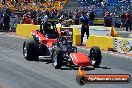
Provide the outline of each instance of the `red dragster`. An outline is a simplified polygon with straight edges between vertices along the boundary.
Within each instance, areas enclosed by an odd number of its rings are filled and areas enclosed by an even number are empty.
[[[92,65],[95,67],[98,67],[100,65],[101,61],[101,53],[100,49],[96,46],[92,47],[90,50],[89,56],[87,53],[81,52],[77,52],[77,48],[74,46],[72,46],[72,42],[70,41],[68,41],[66,34],[68,33],[64,32],[60,32],[60,33],[55,30],[51,30],[47,32],[46,33],[46,29],[45,30],[33,30],[32,33],[33,39],[26,41],[24,41],[23,46],[23,54],[26,60],[30,61],[34,61],[39,60],[39,57],[47,58],[50,62],[52,62],[55,69],[59,69],[63,66],[73,66],[73,65],[81,67],[84,66],[84,67]]]

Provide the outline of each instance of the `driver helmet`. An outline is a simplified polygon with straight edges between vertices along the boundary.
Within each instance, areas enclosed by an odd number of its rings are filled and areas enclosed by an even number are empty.
[[[50,24],[52,23],[47,22],[45,23],[44,24],[44,29],[50,30],[52,25]]]

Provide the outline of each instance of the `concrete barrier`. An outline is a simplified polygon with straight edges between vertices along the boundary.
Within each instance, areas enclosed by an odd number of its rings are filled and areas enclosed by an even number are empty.
[[[81,34],[79,30],[80,29],[74,28],[73,29],[73,45],[78,45],[76,46],[81,45]]]
[[[94,35],[90,35],[87,41],[86,42],[86,46],[87,48],[91,48],[93,45],[93,40],[95,36]]]
[[[92,46],[96,46],[101,47],[99,48],[106,51],[110,51],[108,50],[112,51],[114,50],[114,51],[125,54],[131,54],[132,56],[132,38],[125,38],[115,37],[101,36],[90,35],[89,39],[87,40],[86,45],[87,48],[91,48]]]
[[[29,38],[32,38],[31,32],[33,31],[31,30],[39,30],[40,28],[40,26],[39,25],[27,24],[17,24],[16,33],[17,35]]]
[[[113,49],[113,38],[111,37],[104,36],[100,36],[90,35],[86,43],[86,47],[91,48],[92,46],[96,46],[100,47],[100,49],[107,51],[110,49]]]
[[[111,35],[111,29],[112,29],[112,27],[104,27],[104,26],[90,26],[90,35],[106,36],[106,35]],[[30,32],[31,30],[33,30],[33,29],[39,29],[39,25],[32,25],[32,24],[19,24],[17,25],[17,30],[16,30],[17,32],[25,32],[24,34],[27,33],[27,31]],[[81,25],[71,25],[71,28],[79,28],[79,31],[80,31]],[[59,24],[56,25],[57,26],[57,30],[60,31],[61,25]],[[117,35],[117,32],[115,32],[115,29],[114,29],[114,33],[116,33],[116,34],[113,35]],[[19,33],[16,33],[19,34]],[[30,30],[30,31],[29,30]],[[25,31],[26,31],[26,32]],[[21,34],[20,34],[21,35]],[[27,36],[27,35],[26,36]]]
[[[113,39],[114,41],[115,37],[110,37],[106,36],[107,40],[108,38],[108,44],[107,42],[108,46],[108,50],[113,51],[114,50],[114,46]]]
[[[90,35],[94,35],[103,36],[112,35],[113,37],[117,37],[118,35],[115,28],[113,27],[97,26],[89,26],[89,31]],[[81,25],[70,25],[70,27],[77,28],[81,31]]]

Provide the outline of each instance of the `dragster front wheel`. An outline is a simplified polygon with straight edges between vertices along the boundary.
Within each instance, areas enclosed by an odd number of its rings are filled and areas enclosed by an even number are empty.
[[[53,53],[53,58],[52,62],[53,60],[53,65],[55,69],[60,69],[62,67],[63,63],[63,55],[62,57],[63,53],[62,50],[58,49],[56,49]]]
[[[95,67],[96,69],[96,67],[100,67],[98,66],[102,63],[101,62],[102,57],[100,48],[96,46],[93,46],[90,50],[89,56],[92,64],[94,68]]]

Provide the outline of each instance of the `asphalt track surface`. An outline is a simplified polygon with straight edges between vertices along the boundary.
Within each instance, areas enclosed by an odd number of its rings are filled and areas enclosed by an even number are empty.
[[[22,54],[22,46],[23,42],[25,39],[24,38],[20,38],[7,35],[0,34],[0,88],[132,88],[132,82],[128,84],[87,84],[83,86],[81,86],[76,83],[75,76],[77,74],[77,70],[75,69],[71,69],[64,67],[60,70],[55,70],[52,65],[53,64],[49,64],[42,60],[41,60],[38,62],[30,61],[30,62],[25,60]],[[94,69],[91,65],[90,67],[85,70],[87,70],[87,74],[128,74],[132,75],[132,57],[127,57],[119,56],[111,54],[104,53],[102,54],[103,58],[102,63],[100,68],[96,68]],[[81,49],[78,50],[81,51],[88,53],[88,51]]]

